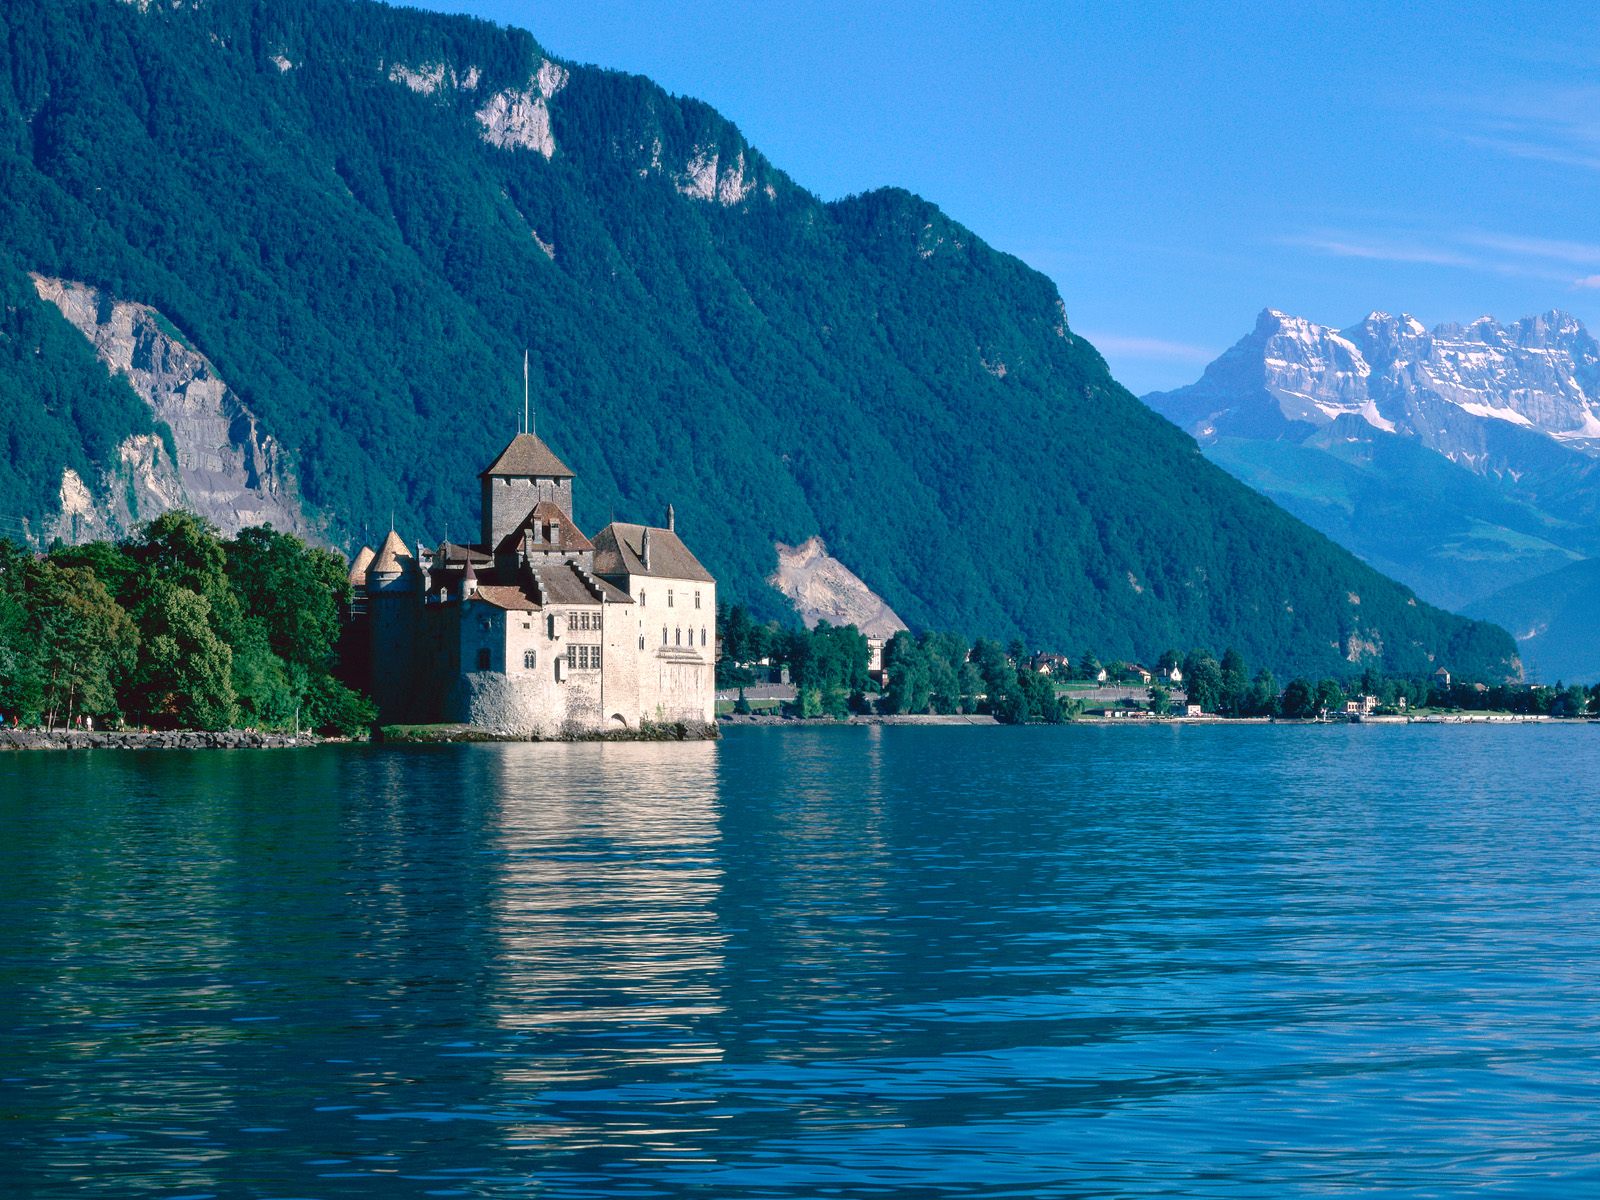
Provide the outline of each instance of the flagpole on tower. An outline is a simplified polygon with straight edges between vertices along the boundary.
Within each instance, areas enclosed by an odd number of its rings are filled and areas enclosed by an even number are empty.
[[[529,368],[528,351],[525,347],[524,358],[524,410],[523,433],[531,433],[529,402]]]

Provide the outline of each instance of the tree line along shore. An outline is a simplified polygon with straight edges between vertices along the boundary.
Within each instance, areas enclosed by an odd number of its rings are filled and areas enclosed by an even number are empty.
[[[0,538],[0,717],[8,730],[312,733],[327,737],[368,737],[376,710],[342,667],[340,649],[350,591],[347,566],[338,554],[266,526],[246,528],[230,539],[193,513],[174,510],[145,523],[124,540],[53,546],[44,554]],[[1146,680],[1151,674],[1127,662],[1103,664],[1087,649],[1073,658],[948,632],[896,633],[874,664],[872,644],[854,627],[820,623],[812,629],[758,621],[742,605],[719,606],[718,689],[743,689],[782,672],[795,687],[784,713],[803,719],[977,715],[1005,724],[1061,723],[1096,711],[1090,685],[1110,680]],[[1348,696],[1362,697],[1368,714],[1441,709],[1559,717],[1600,714],[1600,687],[1493,684],[1445,678],[1382,677],[1372,669],[1346,679],[1291,680],[1282,688],[1269,668],[1252,670],[1238,651],[1163,652],[1148,688],[1125,690],[1117,708],[1157,716],[1191,710],[1227,717],[1307,718],[1343,712]],[[742,699],[733,708],[748,715],[767,705]]]
[[[1193,712],[1227,718],[1308,720],[1346,714],[1353,701],[1363,717],[1449,711],[1560,717],[1600,716],[1600,684],[1544,686],[1455,679],[1442,671],[1432,676],[1388,676],[1370,666],[1344,679],[1295,677],[1282,685],[1269,667],[1252,668],[1237,650],[1227,649],[1219,659],[1202,647],[1182,655],[1170,649],[1157,656],[1155,672],[1119,660],[1103,664],[1091,649],[1072,656],[1031,651],[1018,639],[1008,645],[983,637],[971,642],[951,632],[897,633],[883,645],[881,670],[870,671],[871,645],[853,626],[834,627],[823,621],[812,631],[758,622],[737,604],[718,616],[723,644],[717,679],[719,691],[740,693],[727,715],[783,715],[798,719],[983,714],[1005,724],[1065,721],[1110,710],[1159,717]],[[777,677],[786,677],[794,690],[793,699],[747,699],[743,693]],[[1100,685],[1129,684],[1112,701],[1097,701]]]
[[[350,599],[346,565],[338,555],[267,527],[246,528],[230,540],[194,514],[174,510],[149,521],[124,541],[53,546],[45,555],[0,539],[0,714],[9,728],[305,731],[345,737],[363,735],[376,715],[370,700],[338,677],[341,606]]]

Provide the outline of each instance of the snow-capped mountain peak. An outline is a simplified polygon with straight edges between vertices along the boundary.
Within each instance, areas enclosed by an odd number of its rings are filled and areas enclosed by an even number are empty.
[[[1234,432],[1255,436],[1293,437],[1292,430],[1325,427],[1344,417],[1356,417],[1376,431],[1414,438],[1460,463],[1489,462],[1484,422],[1515,426],[1600,458],[1600,346],[1575,316],[1556,310],[1503,325],[1490,315],[1428,329],[1412,315],[1375,311],[1344,331],[1267,307],[1258,317],[1254,330],[1212,364],[1195,385],[1148,399],[1204,440]]]

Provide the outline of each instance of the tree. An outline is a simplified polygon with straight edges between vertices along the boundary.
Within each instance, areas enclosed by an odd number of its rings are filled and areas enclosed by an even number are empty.
[[[27,579],[33,564],[32,555],[7,539],[0,539],[0,714],[36,718],[43,706],[43,685],[37,661],[38,643],[31,628],[31,613],[28,604]]]
[[[232,650],[212,629],[210,602],[198,593],[158,577],[141,615],[141,630],[144,640],[136,673],[135,693],[141,710],[153,724],[184,728],[219,729],[230,727],[236,716],[235,695],[231,680]]]
[[[1186,656],[1182,668],[1188,703],[1199,705],[1202,711],[1217,712],[1222,698],[1223,681],[1220,666],[1210,653],[1201,649],[1195,649]]]
[[[1285,717],[1301,719],[1314,715],[1316,711],[1316,698],[1310,683],[1302,678],[1294,678],[1286,687],[1282,698],[1281,711]]]
[[[45,560],[31,573],[28,630],[36,645],[35,661],[40,685],[40,701],[50,724],[71,722],[75,714],[103,715],[117,710],[117,689],[133,664],[138,641],[133,622],[89,569],[62,567]]]
[[[1276,680],[1271,671],[1264,668],[1255,676],[1250,686],[1245,703],[1245,714],[1251,716],[1275,716],[1278,710],[1279,696]]]
[[[1170,691],[1165,687],[1159,684],[1152,684],[1148,690],[1149,708],[1152,713],[1158,716],[1163,716],[1168,713],[1170,706]]]
[[[1220,692],[1218,708],[1220,712],[1232,716],[1241,715],[1248,700],[1249,682],[1245,660],[1237,650],[1230,648],[1225,652],[1220,665]]]
[[[302,719],[305,724],[319,733],[330,736],[356,737],[365,733],[377,719],[377,709],[371,700],[327,675],[317,675],[309,681]]]
[[[324,548],[309,546],[298,538],[264,526],[245,529],[223,547],[227,577],[243,616],[259,622],[269,650],[287,663],[324,668],[330,665],[339,630],[339,606],[350,598],[347,569],[338,557]]]
[[[892,712],[902,714],[922,713],[927,711],[929,700],[928,664],[926,652],[910,632],[903,630],[896,633],[886,645],[884,658],[888,681],[887,704]]]
[[[1334,713],[1343,711],[1346,699],[1344,692],[1336,680],[1325,677],[1317,683],[1314,694],[1314,708],[1320,713]]]

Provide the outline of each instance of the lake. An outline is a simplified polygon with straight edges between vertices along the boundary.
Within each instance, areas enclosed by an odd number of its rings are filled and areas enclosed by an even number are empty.
[[[1600,727],[1339,727],[737,729],[719,744],[510,745],[260,751],[20,753],[0,759],[0,1195],[35,1197],[1013,1197],[1600,1194]]]

